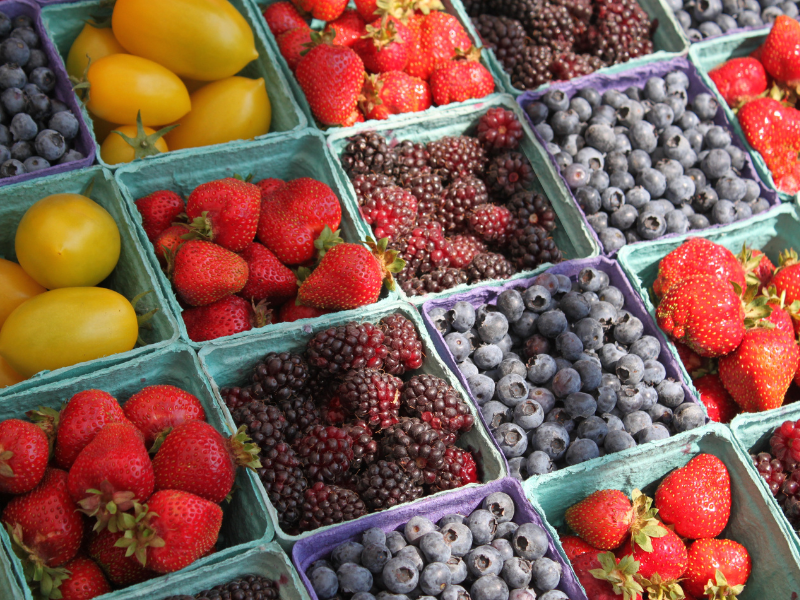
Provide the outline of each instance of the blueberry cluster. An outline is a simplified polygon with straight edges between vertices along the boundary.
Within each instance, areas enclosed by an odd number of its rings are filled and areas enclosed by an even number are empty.
[[[414,516],[402,529],[386,533],[378,528],[367,529],[362,535],[361,543],[350,541],[338,546],[327,560],[317,560],[306,572],[319,600],[338,598],[357,600],[499,600],[568,600],[568,596],[557,588],[561,581],[562,567],[548,547],[548,537],[544,529],[534,523],[514,523],[515,505],[510,495],[496,491],[486,497],[481,506],[466,517],[459,514],[446,515],[435,524],[424,516]]]
[[[658,339],[645,333],[642,321],[624,309],[625,299],[619,288],[609,284],[609,274],[589,266],[580,271],[575,282],[563,275],[540,274],[527,289],[509,289],[499,294],[496,304],[484,304],[476,310],[469,302],[458,301],[449,312],[436,308],[429,313],[464,375],[488,425],[510,464],[512,475],[521,479],[573,465],[704,425],[703,410],[695,403],[685,401],[682,384],[666,376],[665,368],[658,360],[661,349]]]
[[[688,38],[693,42],[722,35],[739,28],[755,28],[773,23],[778,16],[784,15],[796,19],[800,18],[797,2],[790,0],[667,0],[667,4],[672,10]]]
[[[39,171],[54,165],[84,159],[83,153],[69,147],[79,134],[79,121],[66,105],[53,97],[57,78],[48,65],[48,59],[41,47],[41,41],[34,29],[32,19],[24,14],[12,19],[0,11],[0,177],[4,178]]]
[[[746,219],[769,208],[769,202],[761,196],[761,187],[755,180],[741,178],[747,154],[737,145],[733,144],[730,130],[714,123],[719,106],[710,93],[700,93],[689,99],[689,79],[685,72],[677,69],[663,77],[651,77],[643,88],[629,87],[624,91],[608,90],[602,94],[592,87],[581,88],[572,99],[561,90],[552,89],[526,107],[526,111],[555,159],[565,180],[598,236],[606,253],[612,253],[627,244]]]

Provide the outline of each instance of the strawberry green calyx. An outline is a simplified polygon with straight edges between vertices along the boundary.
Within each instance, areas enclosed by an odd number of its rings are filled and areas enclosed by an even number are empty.
[[[56,434],[60,419],[60,411],[54,409],[50,407],[41,406],[37,409],[31,410],[26,412],[26,416],[37,426],[44,432],[47,438],[50,452],[52,455]]]
[[[332,248],[336,245],[343,243],[343,239],[340,236],[340,230],[332,231],[330,227],[326,225],[318,237],[314,242],[314,246],[317,251],[317,257],[318,261]]]
[[[116,130],[111,131],[120,136],[134,151],[134,160],[156,155],[162,153],[156,146],[156,142],[167,133],[176,128],[179,124],[167,126],[149,135],[145,132],[141,117],[141,110],[137,114],[137,136],[132,138]]]
[[[648,595],[648,600],[681,600],[685,598],[685,594],[681,586],[677,581],[663,580],[659,574],[655,573],[650,579],[645,578],[637,574],[635,576],[636,580],[640,583],[644,590]]]
[[[376,12],[381,18],[389,16],[393,17],[406,24],[408,20],[415,12],[416,0],[378,0],[376,4],[377,6]]]
[[[36,551],[23,543],[24,534],[20,523],[13,526],[6,524],[6,528],[12,543],[13,551],[23,564],[23,570],[26,581],[30,583],[38,583],[39,590],[42,597],[53,600],[58,600],[63,597],[59,589],[62,582],[68,578],[71,573],[62,567],[48,567],[44,559],[38,555]]]
[[[376,27],[372,25],[366,25],[366,32],[361,39],[372,39],[374,45],[377,50],[381,50],[393,43],[399,41],[397,27],[394,22],[388,20],[388,16],[383,16],[380,26]]]
[[[742,592],[744,588],[743,584],[732,586],[729,585],[723,573],[717,568],[715,576],[715,581],[709,580],[706,586],[704,593],[709,600],[735,600]]]
[[[93,531],[101,531],[107,527],[113,534],[124,529],[120,520],[124,512],[133,509],[138,503],[134,493],[129,491],[117,491],[113,489],[108,481],[104,481],[98,489],[86,489],[88,496],[78,502],[79,511],[90,517],[96,517],[97,521],[93,527]]]
[[[333,45],[333,41],[335,38],[336,33],[332,28],[321,31],[312,31],[310,35],[311,41],[302,45],[305,49],[301,52],[301,56],[305,56],[311,49],[324,44]]]
[[[615,594],[621,595],[623,600],[635,600],[643,591],[642,586],[635,580],[634,575],[638,572],[639,562],[634,560],[632,555],[627,555],[618,562],[612,552],[598,553],[597,558],[601,565],[602,569],[593,569],[588,572],[596,578],[610,583]]]
[[[634,514],[631,525],[631,543],[633,548],[635,543],[647,552],[652,552],[653,548],[651,538],[657,538],[665,536],[668,533],[655,517],[658,510],[652,507],[653,500],[644,494],[639,489],[634,489],[631,494]]]
[[[752,285],[760,286],[761,282],[755,274],[756,271],[759,267],[763,255],[754,255],[752,249],[743,243],[742,249],[738,255],[736,256],[745,272],[746,279],[746,283],[748,287]]]
[[[246,467],[254,470],[261,467],[261,463],[258,457],[259,452],[259,448],[246,433],[247,426],[242,424],[229,441],[232,453],[235,458],[237,465]]]
[[[798,255],[794,249],[790,249],[786,251],[779,254],[779,261],[780,267],[786,267],[794,265],[800,262]]]
[[[273,311],[265,300],[263,300],[257,303],[253,300],[251,300],[251,305],[254,313],[253,322],[253,328],[260,328],[273,323]]]
[[[414,10],[426,15],[433,11],[444,11],[445,7],[443,3],[439,0],[415,0],[413,3]]]
[[[384,85],[383,80],[376,74],[369,74],[365,76],[364,84],[358,102],[361,109],[364,114],[368,114],[378,106],[382,105],[383,101],[380,95]]]
[[[480,60],[482,49],[475,46],[471,46],[470,48],[465,51],[457,47],[455,49],[455,56],[453,60],[457,61],[462,60],[476,62]]]
[[[398,250],[387,250],[389,238],[383,238],[376,242],[372,237],[367,237],[365,242],[367,247],[371,250],[373,254],[378,261],[382,270],[384,282],[388,290],[393,290],[395,286],[393,275],[391,274],[401,272],[406,263],[399,255]]]
[[[13,458],[14,454],[11,450],[8,450],[0,452],[0,476],[7,478],[12,478],[16,476],[11,467],[8,463]]]

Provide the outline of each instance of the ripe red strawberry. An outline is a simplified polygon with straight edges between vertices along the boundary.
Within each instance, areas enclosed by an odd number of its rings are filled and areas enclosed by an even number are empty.
[[[94,533],[88,547],[88,553],[98,564],[102,569],[111,583],[119,587],[126,587],[155,577],[156,573],[147,569],[139,562],[135,556],[126,556],[126,549],[115,545],[118,540],[124,537],[124,532],[112,532],[106,529],[99,532]]]
[[[440,106],[455,102],[461,102],[474,98],[482,98],[494,92],[494,80],[488,69],[479,62],[480,50],[474,47],[462,57],[458,57],[436,67],[430,78],[430,84],[432,96],[435,103]]]
[[[178,294],[183,301],[192,306],[203,306],[217,301],[229,295],[239,292],[247,282],[248,268],[244,259],[223,247],[210,242],[195,240],[191,240],[182,245],[176,254],[172,279]]]
[[[744,412],[757,412],[780,407],[797,369],[800,352],[796,342],[777,329],[757,328],[747,330],[740,345],[730,354],[719,358],[719,375],[723,384]]]
[[[278,305],[295,294],[297,290],[296,276],[290,269],[283,265],[277,257],[268,248],[258,243],[254,242],[240,254],[248,264],[249,273],[246,285],[239,293],[243,298],[256,301],[266,300],[272,306]]]
[[[579,556],[572,561],[572,566],[579,581],[591,600],[642,600],[642,588],[634,578],[639,565],[630,556],[618,561],[611,552],[602,552],[598,554],[588,552]]]
[[[355,0],[355,4],[356,10],[360,17],[366,22],[370,22],[379,17],[377,4],[378,0]]]
[[[242,252],[254,240],[258,224],[261,204],[261,191],[258,186],[235,178],[225,178],[198,185],[187,199],[186,211],[193,229],[199,232],[203,237],[233,252]]]
[[[181,313],[190,339],[195,342],[207,341],[265,326],[272,322],[272,311],[266,308],[266,304],[261,304],[255,307],[248,301],[238,296],[228,296],[209,305],[186,309]]]
[[[599,550],[586,542],[579,537],[574,535],[560,535],[560,542],[567,557],[571,562],[580,555],[593,552],[596,554]]]
[[[331,36],[323,33],[318,44],[308,51],[298,64],[295,72],[298,83],[303,91],[315,118],[324,126],[351,124],[355,120],[357,104],[365,74],[363,61],[353,49],[343,46],[335,46],[330,43]]]
[[[701,356],[708,357],[721,356],[733,351],[741,342],[744,336],[744,310],[740,297],[735,293],[732,285],[708,274],[697,274],[689,277],[671,286],[656,309],[657,324],[672,338],[685,344]]]
[[[771,308],[771,312],[764,320],[773,324],[777,330],[789,337],[792,342],[795,337],[795,332],[793,320],[789,312],[780,297],[772,296],[767,301],[767,305]]]
[[[745,271],[738,259],[732,252],[723,246],[702,238],[690,238],[663,258],[659,263],[658,274],[653,284],[653,290],[657,297],[661,298],[672,286],[689,276],[704,273],[715,276],[721,280],[733,282],[739,285],[742,289],[746,288]]]
[[[368,75],[365,79],[359,106],[367,119],[387,119],[390,115],[427,110],[431,105],[431,94],[428,84],[423,80],[412,76],[402,71],[392,71],[374,75]]]
[[[791,88],[800,83],[800,23],[788,16],[780,15],[775,21],[762,47],[761,62],[768,73],[778,81],[787,83]]]
[[[766,72],[762,63],[751,57],[743,57],[741,58],[734,58],[711,70],[708,74],[717,87],[720,93],[729,106],[736,108],[765,92],[768,84]]]
[[[739,407],[731,396],[726,390],[717,374],[708,374],[693,380],[693,384],[700,394],[700,399],[705,406],[707,410],[709,418],[713,421],[726,424],[730,422],[740,411]]]
[[[732,540],[720,539],[701,539],[694,542],[689,549],[688,554],[689,563],[682,584],[686,592],[699,598],[706,597],[706,590],[709,586],[714,587],[728,586],[729,590],[713,590],[718,592],[727,591],[728,593],[717,594],[707,597],[720,598],[732,598],[742,591],[734,589],[740,586],[744,586],[751,572],[751,560],[749,554],[744,546]]]
[[[797,161],[797,155],[800,148],[800,111],[785,106],[775,99],[766,97],[753,100],[742,107],[737,115],[745,137],[749,144],[760,153],[776,179],[792,172]]]
[[[174,192],[167,190],[159,190],[135,201],[138,210],[142,218],[142,225],[149,240],[154,241],[165,230],[171,226],[185,210],[183,199]]]
[[[296,304],[296,294],[294,297],[283,304],[280,309],[278,316],[277,322],[293,322],[302,319],[314,318],[332,312],[308,306],[300,305]]]
[[[61,600],[89,600],[105,593],[110,593],[112,589],[99,566],[92,560],[82,556],[78,556],[67,563],[62,567],[69,572],[69,576],[61,582],[58,588]]]
[[[144,566],[158,573],[169,573],[182,569],[207,553],[217,541],[222,521],[222,510],[218,505],[189,493],[176,490],[161,490],[152,495],[147,505],[148,511],[139,521],[135,528],[126,531],[125,536],[115,543],[120,546],[128,548]]]
[[[687,372],[691,374],[704,366],[706,360],[687,346],[679,342],[675,342],[676,349],[681,360]]]
[[[313,18],[323,21],[332,21],[338,18],[342,13],[346,7],[348,0],[294,0],[300,9],[307,13],[310,13]]]
[[[366,28],[366,23],[355,9],[346,9],[339,18],[326,24],[325,31],[331,31],[333,36],[332,43],[336,45],[351,47],[363,36],[367,33]]]
[[[144,436],[133,424],[128,422],[107,424],[81,452],[70,469],[68,484],[70,494],[74,502],[80,505],[81,511],[91,517],[97,516],[97,529],[107,527],[113,530],[118,527],[118,513],[131,509],[136,501],[143,503],[152,494],[154,487],[153,467],[144,444]]]
[[[121,423],[128,422],[124,412],[115,398],[106,392],[100,390],[90,389],[75,394],[60,413],[55,448],[55,458],[58,465],[66,469],[70,468],[80,452],[89,444],[103,427],[110,423]]]
[[[155,253],[162,267],[167,267],[174,262],[174,256],[180,246],[186,242],[185,236],[189,233],[186,227],[181,225],[173,225],[161,232],[157,237],[153,243]]]
[[[764,253],[757,249],[749,248],[745,244],[737,257],[745,272],[747,285],[754,285],[763,286],[768,284],[775,270],[774,265]]]
[[[312,260],[318,251],[315,244],[327,226],[332,232],[337,230],[341,221],[341,206],[337,197],[331,188],[322,182],[307,177],[292,180],[266,197],[262,204],[261,216],[258,227],[258,238],[284,265],[299,265]],[[334,240],[327,233],[319,243]]]
[[[47,437],[42,429],[32,423],[16,419],[9,419],[0,423],[0,493],[11,494],[22,494],[28,492],[37,486],[44,475],[49,458],[49,445]]]
[[[281,1],[272,4],[266,7],[263,12],[263,16],[271,32],[276,38],[282,34],[293,29],[303,27],[309,27],[304,18],[293,4],[287,1]]]
[[[659,516],[666,524],[673,525],[676,534],[693,539],[717,537],[726,526],[730,515],[731,497],[730,479],[727,469],[720,459],[710,454],[699,454],[684,466],[671,472],[661,483],[655,493],[655,503]]]
[[[582,539],[594,547],[603,550],[608,550],[618,548],[629,534],[635,514],[631,502],[622,491],[609,489],[596,491],[583,500],[567,509],[565,516],[565,522]]]
[[[174,428],[188,421],[196,420],[205,421],[206,415],[202,405],[197,397],[186,391],[171,385],[153,385],[144,388],[132,396],[124,403],[123,410],[126,416],[143,434],[146,447],[150,448],[159,438],[163,438]]]
[[[656,535],[649,540],[651,545],[649,552],[638,544],[633,542],[625,544],[617,553],[618,559],[630,555],[639,563],[638,574],[651,581],[654,575],[658,574],[664,583],[673,582],[683,575],[687,567],[688,560],[686,547],[680,538],[670,529],[656,521],[655,527],[660,535]]]
[[[391,71],[400,71],[405,68],[408,58],[408,44],[411,39],[411,35],[407,27],[398,20],[390,17],[385,17],[366,25],[366,33],[352,47],[362,59],[365,69],[371,73],[381,73]]]
[[[791,194],[795,194],[800,191],[800,163],[796,162],[790,166],[791,167],[789,172],[778,177],[774,171],[773,172],[774,181],[777,188],[781,191]]]
[[[471,48],[472,44],[468,34],[456,17],[445,12],[433,11],[426,15],[418,15],[409,19],[409,27],[413,36],[408,65],[406,70],[409,74],[427,80],[431,77],[435,69],[442,64],[448,63],[457,56],[457,49],[465,53]]]
[[[405,264],[403,260],[397,257],[397,251],[386,249],[388,240],[384,238],[377,243],[368,238],[369,249],[359,244],[342,243],[335,246],[325,254],[319,265],[303,282],[299,288],[298,299],[303,304],[327,310],[346,310],[373,303],[378,300],[384,281],[391,290],[394,284],[391,274],[400,271]]]
[[[298,65],[303,57],[303,52],[307,51],[307,45],[312,43],[312,37],[313,31],[307,26],[305,27],[299,27],[285,32],[277,37],[277,42],[279,51],[286,61],[292,72],[295,72]]]
[[[792,249],[780,254],[779,268],[774,273],[768,285],[775,286],[775,295],[780,296],[784,294],[784,302],[788,305],[800,299],[800,261],[796,252]]]
[[[276,178],[266,178],[255,183],[261,190],[261,194],[262,202],[263,203],[264,198],[270,194],[284,185],[285,183],[284,181]]]

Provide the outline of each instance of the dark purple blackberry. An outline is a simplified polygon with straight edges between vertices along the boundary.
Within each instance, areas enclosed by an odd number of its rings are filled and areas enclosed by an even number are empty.
[[[356,492],[335,486],[328,485],[322,482],[318,482],[305,491],[299,527],[301,531],[310,531],[325,526],[352,520],[367,514],[365,504]]]
[[[477,469],[475,462],[470,452],[457,447],[448,447],[445,453],[443,467],[437,471],[435,480],[430,489],[435,492],[453,489],[472,483],[478,482]]]
[[[297,527],[300,516],[304,493],[308,486],[302,468],[302,464],[293,449],[287,443],[281,443],[266,452],[261,452],[259,457],[262,465],[256,472],[263,485],[271,503],[277,512],[281,529],[289,530]]]
[[[392,247],[398,251],[400,256],[405,262],[405,266],[396,276],[397,281],[402,282],[433,270],[449,266],[450,243],[445,237],[441,224],[430,219],[420,219],[416,225],[407,236],[393,243]]]
[[[467,272],[470,284],[471,283],[495,279],[507,279],[516,273],[516,270],[510,261],[500,254],[489,252],[476,255],[473,260],[467,268]]]
[[[537,0],[531,4],[525,18],[521,21],[534,46],[547,46],[557,52],[569,50],[585,31],[585,24],[573,18],[567,6],[561,5],[545,0]]]
[[[258,399],[254,394],[251,386],[244,386],[242,387],[224,388],[220,389],[220,394],[225,404],[232,414],[236,409],[249,403],[250,401]]]
[[[409,180],[424,174],[430,173],[431,169],[429,162],[430,156],[424,144],[420,143],[414,143],[408,140],[404,140],[397,145],[394,149],[394,164],[391,169],[385,170],[387,174],[392,175],[401,186],[406,187]]]
[[[408,280],[403,282],[401,286],[406,295],[411,296],[419,296],[431,293],[437,293],[457,286],[468,282],[468,275],[464,270],[453,268],[442,268]]]
[[[419,418],[440,432],[446,445],[451,445],[461,433],[467,432],[473,427],[474,419],[467,404],[460,396],[446,381],[429,374],[421,374],[413,377],[407,382],[401,397],[403,414]]]
[[[586,34],[581,48],[600,58],[609,65],[626,62],[633,58],[651,53],[653,49],[651,38],[655,23],[651,24],[649,17],[635,0],[595,0],[595,21]]]
[[[384,344],[390,350],[384,362],[384,370],[393,375],[401,375],[407,371],[412,371],[421,367],[424,359],[422,344],[413,323],[401,314],[397,313],[383,318],[379,324],[385,336]]]
[[[212,589],[195,594],[195,600],[277,600],[279,596],[278,586],[274,581],[259,575],[245,575],[227,583],[216,586]]]
[[[523,191],[531,185],[536,178],[529,160],[520,152],[506,152],[491,159],[486,170],[485,181],[491,193],[502,199],[508,198],[514,194]]]
[[[375,512],[387,509],[416,499],[422,496],[424,491],[421,485],[419,470],[409,473],[396,463],[391,461],[379,460],[378,462],[370,466],[361,474],[357,478],[357,488],[359,494],[368,508]]]
[[[514,112],[500,107],[490,108],[480,119],[477,128],[477,137],[488,151],[504,151],[517,149],[523,136],[523,128],[521,123]]]
[[[570,51],[559,54],[555,56],[551,65],[551,70],[555,80],[568,80],[593,73],[597,70],[607,66],[603,60],[599,57],[586,54],[577,54]]]
[[[343,409],[357,419],[365,421],[372,431],[380,431],[398,422],[400,405],[399,397],[402,389],[402,381],[395,376],[373,369],[363,369],[351,370],[345,374],[337,390],[337,395]]]
[[[417,215],[417,199],[407,190],[395,185],[381,188],[375,188],[359,199],[359,209],[363,218],[372,229],[375,239],[389,238],[391,240],[402,238],[415,226]]]
[[[283,433],[286,440],[290,444],[299,436],[303,436],[313,427],[320,424],[322,420],[318,409],[308,392],[304,392],[281,402],[277,405],[283,413],[287,423]]]
[[[510,73],[522,60],[523,50],[526,45],[526,33],[520,21],[506,17],[483,14],[471,19],[484,44],[492,49],[505,70]]]
[[[467,136],[447,137],[435,141],[429,142],[427,148],[430,155],[430,164],[432,168],[448,181],[461,177],[465,177],[473,175],[478,176],[483,174],[486,163],[486,155],[479,141],[475,138]]]
[[[303,388],[309,376],[308,366],[304,359],[299,355],[286,352],[280,353],[271,352],[265,356],[263,360],[256,364],[252,378],[252,392],[267,401],[276,402],[287,399],[295,393]]]
[[[441,224],[446,234],[459,233],[465,231],[469,214],[477,207],[489,201],[488,191],[485,183],[476,177],[465,177],[455,179],[445,189],[442,194],[442,199],[430,216]]]
[[[390,186],[395,184],[394,179],[388,175],[376,173],[361,174],[354,177],[351,181],[356,193],[358,203],[362,204],[364,200],[372,190]]]
[[[390,148],[386,139],[378,133],[368,131],[349,138],[348,142],[341,156],[341,161],[344,169],[352,178],[358,174],[375,173],[384,173],[392,169],[394,165],[394,154]]]
[[[342,425],[342,429],[351,437],[354,456],[350,466],[351,473],[357,473],[365,466],[374,463],[378,455],[378,443],[373,437],[372,432],[367,424],[362,421],[356,421]]]
[[[444,458],[446,447],[438,431],[432,428],[430,424],[422,421],[418,418],[404,417],[399,423],[388,428],[383,433],[383,437],[380,444],[380,450],[382,458],[395,462],[405,470],[415,467],[421,469],[424,483],[431,484],[435,482],[437,471],[444,467]]]
[[[481,15],[485,12],[485,0],[463,0],[463,4],[466,11],[469,16],[473,17]]]
[[[350,468],[353,457],[352,441],[345,431],[337,427],[319,425],[314,427],[304,436],[295,440],[294,447],[298,457],[303,463],[305,476],[310,482],[323,481],[330,483],[339,483]]]
[[[443,191],[442,178],[438,175],[429,173],[410,179],[407,184],[407,189],[417,198],[419,215],[430,215],[441,201]]]
[[[378,369],[382,367],[384,359],[388,352],[384,344],[384,334],[375,324],[351,322],[343,326],[334,327],[319,332],[309,341],[306,352],[306,357],[309,364],[332,375],[341,374],[351,369],[369,367]]]
[[[283,432],[287,425],[284,415],[278,407],[271,405],[266,405],[257,399],[238,408],[233,412],[232,416],[237,426],[246,425],[247,433],[260,448],[262,452],[267,452],[280,443],[284,441]]]
[[[514,87],[524,90],[533,90],[544,84],[550,82],[553,78],[551,70],[551,66],[554,55],[552,50],[548,47],[544,46],[526,46],[522,51],[521,59],[511,72],[511,80]]]
[[[528,225],[538,225],[549,232],[556,228],[556,215],[549,201],[546,197],[539,193],[526,190],[515,194],[506,202],[506,207],[511,211],[516,229],[523,229]]]
[[[510,237],[509,251],[516,267],[520,270],[527,270],[532,269],[544,263],[557,263],[562,261],[562,254],[547,231],[538,225],[528,225],[524,229],[518,230],[515,235]]]

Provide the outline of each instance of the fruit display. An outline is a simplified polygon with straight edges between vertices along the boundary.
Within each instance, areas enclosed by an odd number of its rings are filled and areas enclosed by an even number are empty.
[[[215,586],[211,589],[202,591],[192,595],[185,594],[169,596],[163,600],[220,600],[230,598],[236,598],[236,600],[279,600],[279,587],[278,582],[262,575],[245,575],[232,580],[226,583]]]
[[[494,51],[503,68],[510,76],[512,85],[518,90],[532,90],[552,81],[567,80],[589,74],[599,69],[624,62],[652,53],[654,49],[652,39],[659,24],[657,19],[652,21],[636,0],[586,0],[572,3],[553,0],[465,0],[463,4],[484,44]]]
[[[584,462],[705,425],[703,409],[688,397],[674,364],[667,373],[660,343],[644,322],[625,308],[647,315],[640,307],[633,308],[620,287],[621,273],[602,270],[602,263],[582,268],[571,276],[547,272],[497,294],[490,304],[469,298],[429,309],[426,316],[438,330],[491,431],[509,463],[510,473],[521,480]]]
[[[438,0],[360,0],[350,9],[346,2],[325,0],[284,0],[268,4],[263,12],[266,23],[276,40],[277,46],[305,96],[314,117],[322,127],[349,126],[365,120],[386,119],[391,115],[422,111],[429,108],[486,96],[492,93],[495,87],[493,76],[480,60],[481,49],[474,47],[470,36],[456,17],[444,11],[444,5]],[[307,21],[311,18],[326,22],[322,31],[312,29]]]
[[[361,215],[377,237],[389,237],[389,244],[405,262],[405,267],[395,275],[403,292],[410,297],[440,292],[458,285],[496,279],[506,279],[520,271],[532,270],[542,264],[560,262],[563,256],[551,236],[557,225],[557,218],[549,200],[533,188],[537,177],[529,160],[519,149],[523,129],[514,111],[494,106],[477,119],[472,135],[447,136],[424,143],[407,140],[387,140],[379,132],[365,131],[349,138],[339,159],[354,188]]]
[[[669,0],[667,3],[691,43],[727,34],[735,31],[759,28],[773,24],[778,17],[783,16],[795,19],[800,15],[797,3],[793,1],[779,2],[774,3],[769,0],[753,0],[733,1],[710,0],[698,3],[693,0]]]
[[[724,120],[715,97],[697,82],[696,71],[681,58],[674,63],[680,66],[626,88],[616,87],[601,91],[587,83],[573,94],[563,89],[551,89],[524,106],[542,142],[553,156],[562,176],[598,237],[606,254],[612,254],[627,244],[657,239],[665,235],[685,233],[746,219],[769,209],[771,195],[757,177],[747,154]]]

